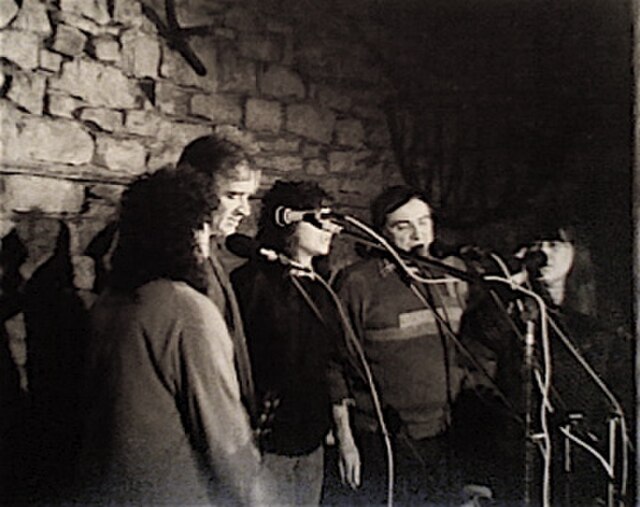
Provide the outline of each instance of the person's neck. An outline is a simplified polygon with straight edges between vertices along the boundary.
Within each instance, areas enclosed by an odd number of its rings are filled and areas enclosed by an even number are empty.
[[[311,269],[312,268],[312,264],[313,256],[307,254],[303,252],[298,252],[294,255],[292,255],[292,259],[303,267]]]
[[[565,284],[564,280],[559,280],[554,282],[546,284],[547,290],[552,300],[555,304],[559,306],[563,303],[565,292]]]

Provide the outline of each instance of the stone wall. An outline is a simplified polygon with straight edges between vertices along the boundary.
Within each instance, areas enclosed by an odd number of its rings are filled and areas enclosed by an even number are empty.
[[[206,69],[206,75],[198,75],[164,35],[167,24],[163,1],[113,0],[0,0],[0,237],[17,239],[27,250],[19,270],[25,281],[49,259],[68,230],[68,241],[62,245],[71,259],[73,286],[88,305],[94,289],[95,265],[86,249],[117,213],[117,204],[125,184],[138,175],[176,161],[182,148],[192,139],[219,129],[236,131],[253,138],[261,150],[256,162],[263,170],[263,190],[277,178],[317,180],[334,195],[339,209],[362,216],[369,198],[383,186],[398,179],[382,107],[392,89],[375,62],[338,15],[335,23],[321,23],[324,7],[295,1],[285,9],[279,1],[177,0],[177,18],[181,27],[190,30],[185,41]],[[24,362],[24,346],[16,346],[18,357]]]

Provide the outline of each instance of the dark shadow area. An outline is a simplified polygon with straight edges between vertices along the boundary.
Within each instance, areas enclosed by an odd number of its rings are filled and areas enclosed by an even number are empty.
[[[19,270],[27,255],[27,251],[14,229],[2,239],[2,248],[0,252],[0,415],[0,456],[0,503],[9,502],[15,493],[14,487],[18,479],[16,463],[20,460],[22,450],[19,446],[23,440],[23,429],[25,420],[26,394],[21,386],[20,374],[10,348],[8,327],[13,319],[17,319],[22,311],[21,289],[24,281]]]
[[[62,221],[53,255],[37,269],[25,285],[22,299],[27,338],[27,371],[29,395],[29,408],[22,467],[22,489],[19,493],[19,500],[31,503],[56,503],[62,499],[73,480],[74,459],[79,449],[80,443],[79,413],[81,409],[79,394],[83,355],[88,334],[88,317],[87,312],[73,285],[73,269],[69,249],[69,228]]]

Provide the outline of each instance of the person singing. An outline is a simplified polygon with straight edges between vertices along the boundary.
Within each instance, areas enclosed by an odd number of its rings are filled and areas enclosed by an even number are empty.
[[[347,309],[371,367],[394,449],[395,471],[395,497],[399,503],[453,502],[461,487],[447,433],[451,421],[452,405],[457,396],[463,374],[457,364],[455,350],[449,334],[457,332],[465,301],[466,288],[463,283],[434,281],[428,284],[417,284],[408,278],[388,256],[371,252],[366,258],[346,268],[337,276],[336,287]],[[434,212],[422,195],[411,187],[395,186],[384,190],[371,204],[372,226],[400,251],[429,257],[428,247],[434,240]],[[357,445],[362,454],[362,491],[346,501],[351,504],[385,503],[387,496],[387,468],[380,428],[368,388],[354,376],[350,376],[350,387],[356,402],[352,412]],[[409,267],[423,278],[439,278],[416,265]]]
[[[315,182],[278,182],[264,195],[257,236],[259,244],[279,255],[284,264],[257,258],[232,273],[232,282],[235,288],[244,322],[258,398],[264,410],[260,430],[264,469],[275,477],[274,492],[280,505],[316,505],[320,502],[323,479],[324,441],[331,428],[333,415],[337,423],[336,431],[343,460],[348,463],[345,469],[357,469],[358,454],[351,435],[344,401],[347,395],[342,369],[341,354],[342,331],[335,305],[313,270],[314,261],[328,254],[336,226],[320,217],[289,223],[280,216],[285,210],[318,210],[326,204],[328,196]],[[355,487],[358,478],[353,475],[347,481]]]

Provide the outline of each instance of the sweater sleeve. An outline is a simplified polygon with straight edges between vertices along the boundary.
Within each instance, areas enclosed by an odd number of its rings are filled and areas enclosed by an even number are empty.
[[[347,269],[340,272],[336,278],[334,285],[337,293],[346,311],[357,338],[362,341],[364,334],[364,316],[366,291],[364,291],[358,282],[358,277]]]
[[[252,438],[248,417],[241,403],[238,383],[234,368],[232,343],[220,312],[208,299],[197,294],[179,298],[180,312],[184,317],[181,321],[178,348],[179,375],[178,384],[181,412],[191,436],[193,444],[200,456],[205,468],[221,487],[218,496],[245,504],[260,503],[260,485],[254,480],[259,466],[259,456]]]

